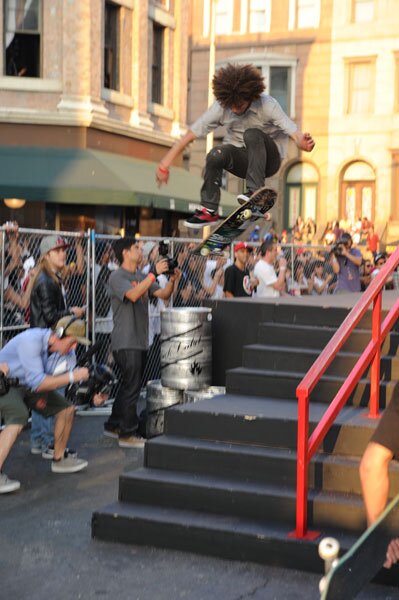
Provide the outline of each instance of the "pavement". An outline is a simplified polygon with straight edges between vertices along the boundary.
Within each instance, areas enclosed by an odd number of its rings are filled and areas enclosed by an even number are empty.
[[[115,441],[102,435],[103,417],[76,417],[70,445],[90,461],[87,470],[69,476],[50,473],[50,463],[39,456],[32,456],[29,451],[29,431],[23,431],[5,465],[4,471],[11,477],[21,480],[21,488],[18,492],[0,496],[0,600],[75,600],[79,599],[168,600],[319,600],[318,585],[320,576],[299,571],[240,562],[168,550],[101,542],[91,539],[91,517],[94,510],[117,499],[119,474],[142,466],[143,449],[120,449]],[[359,600],[392,600],[399,597],[398,589],[372,585],[360,596]]]

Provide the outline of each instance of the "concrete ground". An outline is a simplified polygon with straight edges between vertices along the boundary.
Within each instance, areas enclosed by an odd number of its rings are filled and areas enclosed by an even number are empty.
[[[318,575],[283,569],[152,548],[105,543],[92,540],[90,524],[93,510],[117,499],[118,477],[121,472],[133,469],[142,464],[143,450],[121,450],[116,442],[102,435],[103,418],[97,416],[92,418],[77,418],[70,446],[78,449],[81,456],[89,459],[88,470],[72,475],[51,474],[49,461],[29,454],[29,432],[22,433],[3,470],[11,477],[19,479],[22,485],[18,492],[0,496],[0,598],[10,600],[75,600],[79,599],[168,600],[271,600],[318,599]],[[370,585],[359,598],[365,600],[392,600],[399,597],[398,589]]]

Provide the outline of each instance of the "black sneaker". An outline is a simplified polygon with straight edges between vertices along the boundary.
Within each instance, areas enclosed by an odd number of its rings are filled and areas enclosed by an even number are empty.
[[[54,458],[54,448],[53,444],[48,446],[43,450],[41,456],[45,459],[50,460]],[[64,458],[67,458],[67,456],[70,456],[74,458],[78,455],[77,454],[76,450],[68,448],[66,448],[64,452]]]
[[[202,210],[196,210],[193,216],[184,221],[184,225],[190,228],[200,228],[205,226],[209,224],[217,222],[219,219],[219,214],[212,212],[205,208],[200,209]]]
[[[242,193],[237,196],[237,202],[241,205],[245,204],[251,197],[253,195],[253,191],[247,190],[246,192]]]

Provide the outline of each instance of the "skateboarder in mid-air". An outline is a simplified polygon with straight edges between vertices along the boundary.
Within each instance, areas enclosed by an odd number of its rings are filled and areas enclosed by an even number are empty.
[[[266,93],[263,78],[259,70],[253,65],[238,65],[228,64],[216,72],[213,79],[213,90],[216,100],[191,126],[185,135],[177,141],[158,164],[156,172],[157,185],[166,184],[169,178],[169,168],[173,161],[195,138],[202,137],[219,126],[224,126],[226,131],[222,145],[215,147],[207,154],[203,185],[201,189],[201,209],[185,221],[185,225],[192,228],[199,228],[218,220],[218,209],[223,169],[247,181],[245,193],[238,196],[239,204],[247,201],[255,191],[264,185],[264,179],[276,173],[287,153],[288,137],[292,138],[300,149],[309,152],[314,148],[315,143],[310,134],[299,131],[296,124],[286,115],[277,101]]]

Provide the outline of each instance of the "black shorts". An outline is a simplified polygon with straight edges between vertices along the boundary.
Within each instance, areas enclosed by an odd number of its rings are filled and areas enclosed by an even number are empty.
[[[399,459],[399,388],[397,385],[396,387],[394,395],[390,403],[384,412],[370,440],[372,442],[378,443],[392,451],[394,458]]]

